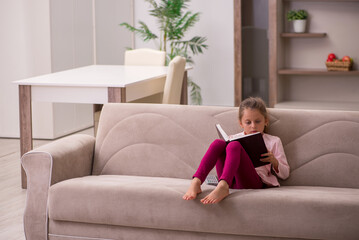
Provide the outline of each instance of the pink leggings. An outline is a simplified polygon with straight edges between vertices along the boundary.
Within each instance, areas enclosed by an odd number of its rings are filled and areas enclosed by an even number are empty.
[[[199,178],[201,181],[203,183],[211,170],[216,166],[217,175],[219,180],[224,180],[228,183],[230,188],[235,189],[259,189],[263,187],[263,184],[254,167],[248,155],[239,142],[235,141],[231,142],[227,145],[225,141],[217,139],[210,145],[201,162],[197,171],[193,176]]]

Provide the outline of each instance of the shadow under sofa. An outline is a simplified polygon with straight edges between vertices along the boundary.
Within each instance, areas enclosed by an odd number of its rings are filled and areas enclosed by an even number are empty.
[[[186,201],[181,198],[190,184],[191,178],[208,146],[218,136],[214,125],[219,122],[227,132],[233,134],[239,132],[237,107],[226,107],[150,104],[113,104],[104,105],[100,119],[96,139],[88,135],[75,134],[30,151],[22,157],[22,164],[27,174],[28,184],[24,223],[26,240],[129,239],[254,239],[359,239],[359,112],[268,109],[271,121],[267,133],[281,137],[291,170],[290,178],[281,182],[282,187],[257,190],[231,190],[231,194],[221,203],[213,205],[202,205],[199,200],[214,188],[203,183],[202,192],[196,200]]]

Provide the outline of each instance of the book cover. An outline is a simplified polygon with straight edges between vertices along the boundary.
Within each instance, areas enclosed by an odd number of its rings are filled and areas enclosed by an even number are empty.
[[[261,166],[266,165],[271,163],[267,162],[264,162],[260,161],[261,155],[262,154],[267,153],[267,149],[264,142],[262,134],[260,132],[234,137],[228,136],[228,135],[223,129],[220,124],[216,124],[216,127],[219,137],[224,140],[228,143],[232,141],[239,141],[247,153],[251,160],[255,168]]]

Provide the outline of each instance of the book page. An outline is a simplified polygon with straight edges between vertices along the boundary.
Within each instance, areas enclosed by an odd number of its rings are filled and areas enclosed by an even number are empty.
[[[229,142],[229,137],[227,133],[225,133],[225,132],[221,126],[220,124],[217,124],[215,125],[219,136],[224,140],[227,142],[228,140]]]
[[[229,138],[230,141],[237,139],[238,139],[245,136],[245,135],[241,133],[236,133],[238,134],[230,135]]]
[[[247,134],[245,135],[241,133],[236,134],[234,135],[230,135],[229,138],[230,141],[236,140],[242,138],[251,136],[256,134],[260,134],[260,132],[256,132],[256,133]]]

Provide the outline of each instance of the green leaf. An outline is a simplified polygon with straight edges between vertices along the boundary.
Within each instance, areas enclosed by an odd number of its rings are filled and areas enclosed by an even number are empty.
[[[187,41],[179,41],[173,42],[173,45],[177,47],[181,47],[187,48],[189,47],[194,55],[196,55],[200,53],[203,53],[203,49],[207,49],[208,47],[209,46],[203,43],[207,40],[205,37],[194,36],[191,40]]]
[[[122,26],[126,27],[129,31],[133,32],[138,35],[145,41],[151,40],[152,39],[156,39],[157,37],[157,35],[153,34],[149,29],[145,23],[141,21],[139,21],[140,27],[138,28],[136,28],[125,22],[120,24],[120,26]]]
[[[195,23],[199,21],[199,13],[192,14],[191,12],[187,12],[183,17],[183,18],[180,19],[177,24],[180,29],[182,29],[183,32],[185,32],[191,27],[195,25]]]
[[[287,13],[287,19],[288,21],[299,20],[307,19],[308,15],[307,11],[302,9],[300,10],[289,10]]]
[[[142,29],[140,36],[141,34],[141,36],[144,40],[145,41],[151,40],[152,39],[156,39],[157,37],[157,35],[153,34],[149,29],[148,27],[144,22],[140,21],[139,22],[141,31]]]
[[[200,105],[202,104],[202,100],[201,93],[200,95],[201,89],[199,85],[198,85],[194,82],[192,80],[188,79],[188,86],[189,86],[191,90],[190,89],[191,102],[195,105]]]

